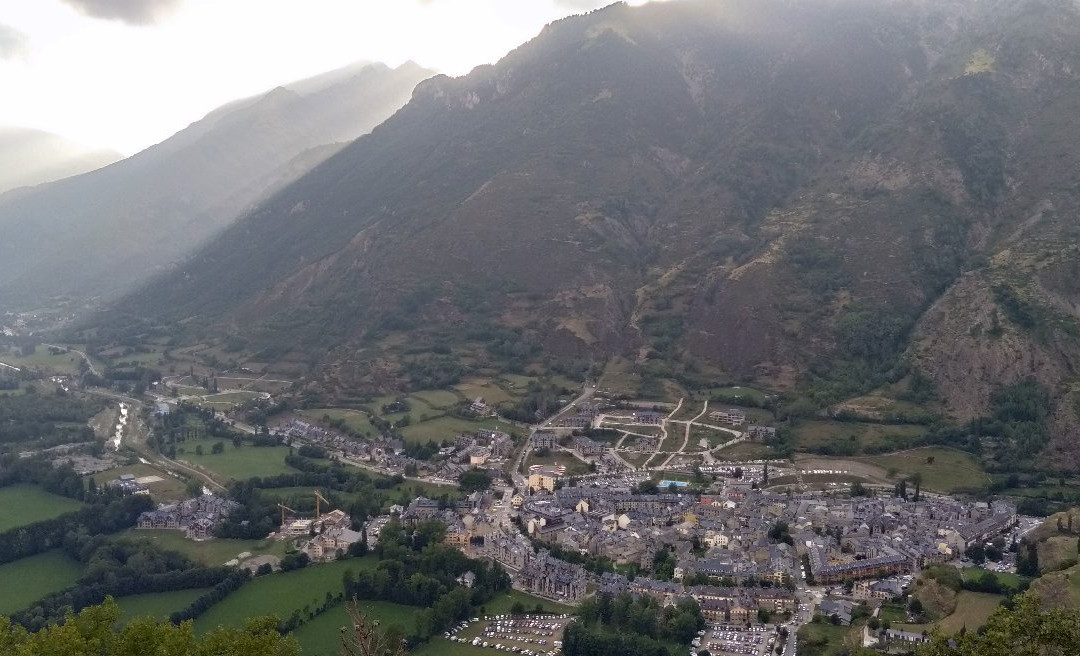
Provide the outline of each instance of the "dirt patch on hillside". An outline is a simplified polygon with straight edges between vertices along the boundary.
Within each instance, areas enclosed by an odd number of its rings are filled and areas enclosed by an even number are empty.
[[[848,475],[885,483],[889,482],[888,472],[883,468],[875,465],[854,460],[832,459],[813,457],[795,455],[795,467],[807,474],[814,472],[829,472],[841,475]]]

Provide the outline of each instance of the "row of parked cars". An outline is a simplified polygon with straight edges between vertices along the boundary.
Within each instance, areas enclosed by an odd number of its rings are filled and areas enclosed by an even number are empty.
[[[553,639],[570,615],[564,614],[559,616],[547,615],[499,615],[482,618],[492,623],[484,630],[483,635],[469,639],[460,637],[458,633],[474,623],[479,622],[481,618],[473,618],[467,622],[462,622],[443,635],[446,639],[475,646],[520,654],[524,656],[557,656],[562,646],[562,642]]]

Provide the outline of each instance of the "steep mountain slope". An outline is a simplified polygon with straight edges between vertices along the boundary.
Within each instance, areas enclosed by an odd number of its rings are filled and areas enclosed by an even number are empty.
[[[1070,0],[938,0],[686,1],[631,8],[621,5],[557,23],[498,63],[458,79],[436,78],[419,85],[410,103],[384,124],[275,196],[200,253],[116,308],[114,326],[136,317],[193,326],[215,322],[243,335],[264,359],[294,354],[320,360],[325,388],[435,379],[484,362],[586,361],[627,354],[642,375],[701,381],[710,377],[753,378],[781,388],[800,388],[822,406],[904,377],[912,361],[934,380],[957,418],[986,412],[994,388],[1036,374],[1053,393],[1055,422],[1066,428],[1076,343],[1075,222],[1080,54],[1080,7]],[[996,330],[973,329],[990,304],[1002,306]]]
[[[89,149],[47,132],[25,128],[9,127],[0,127],[0,193],[19,187],[40,184],[98,169],[121,159],[122,155],[114,151],[103,149]]]
[[[393,71],[380,63],[357,66],[272,91],[259,97],[236,102],[217,110],[167,140],[113,166],[91,173],[0,198],[0,300],[37,303],[61,293],[80,297],[116,295],[157,267],[169,264],[228,224],[265,194],[300,176],[332,152],[314,147],[350,140],[367,132],[405,103],[416,83],[432,74],[411,62]]]

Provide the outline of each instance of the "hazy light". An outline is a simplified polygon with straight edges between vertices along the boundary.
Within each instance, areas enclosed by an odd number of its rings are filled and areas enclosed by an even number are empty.
[[[28,36],[29,46],[19,57],[0,60],[0,85],[4,90],[4,102],[0,104],[0,124],[44,129],[90,146],[111,147],[130,154],[164,139],[226,102],[360,60],[382,61],[394,66],[409,60],[457,76],[477,65],[490,63],[539,32],[545,23],[569,14],[609,4],[606,0],[259,0],[156,0],[162,11],[105,19],[131,2],[120,0],[0,0],[0,23]]]

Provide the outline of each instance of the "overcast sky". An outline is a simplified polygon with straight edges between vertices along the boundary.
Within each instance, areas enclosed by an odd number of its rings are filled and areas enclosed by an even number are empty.
[[[380,61],[396,66],[410,59],[448,74],[459,75],[482,63],[492,63],[557,18],[610,4],[613,0],[0,0],[0,125],[33,127],[56,133],[89,146],[110,147],[128,155],[164,139],[223,103],[360,60]]]

